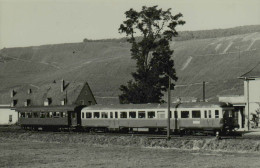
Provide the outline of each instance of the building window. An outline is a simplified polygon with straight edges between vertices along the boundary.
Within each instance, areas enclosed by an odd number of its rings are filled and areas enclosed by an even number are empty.
[[[198,110],[194,111],[192,111],[192,118],[201,118],[201,112]]]
[[[219,110],[215,110],[215,118],[219,118]]]
[[[84,100],[80,100],[80,105],[85,105],[85,104]]]
[[[9,123],[13,122],[12,121],[12,115],[9,115]]]
[[[189,111],[181,111],[181,118],[189,118]]]
[[[44,106],[48,106],[52,103],[52,99],[51,98],[47,98],[44,102]]]
[[[88,101],[88,105],[92,105],[92,101]]]
[[[17,106],[16,105],[18,101],[17,100],[13,100],[11,104],[11,107]]]

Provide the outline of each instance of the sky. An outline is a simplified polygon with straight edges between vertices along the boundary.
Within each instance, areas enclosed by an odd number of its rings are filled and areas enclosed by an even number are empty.
[[[193,30],[199,30],[225,28],[247,25],[260,25],[260,0],[0,0],[0,49],[14,47],[35,46],[47,44],[82,42],[84,38],[91,39],[98,39],[117,38],[124,37],[124,34],[118,34],[119,25],[125,20],[124,12],[132,8],[136,10],[140,10],[142,6],[152,6],[157,5],[164,10],[171,8],[173,14],[182,13],[186,22],[184,26],[178,27],[176,31]]]

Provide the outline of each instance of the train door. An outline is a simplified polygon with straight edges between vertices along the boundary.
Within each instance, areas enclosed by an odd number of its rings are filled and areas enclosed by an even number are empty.
[[[70,111],[68,112],[69,116],[69,122],[71,126],[77,126],[77,113],[74,111]]]

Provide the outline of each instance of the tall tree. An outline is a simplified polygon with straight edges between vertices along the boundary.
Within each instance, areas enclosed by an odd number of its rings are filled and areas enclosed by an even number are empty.
[[[134,80],[130,80],[126,85],[121,85],[119,89],[123,92],[119,97],[120,103],[157,103],[162,102],[163,91],[167,91],[168,81],[168,76],[174,80],[172,81],[177,81],[176,72],[174,68],[174,61],[170,58],[174,51],[170,49],[169,42],[178,34],[175,28],[176,26],[185,24],[185,22],[181,20],[182,15],[181,13],[174,15],[171,14],[171,8],[165,11],[154,6],[150,7],[143,6],[140,12],[131,9],[125,12],[126,20],[120,25],[119,32],[121,33],[125,33],[127,37],[127,41],[132,44],[131,51],[132,59],[136,60],[136,72],[132,73]],[[171,88],[174,88],[174,84],[171,82]]]

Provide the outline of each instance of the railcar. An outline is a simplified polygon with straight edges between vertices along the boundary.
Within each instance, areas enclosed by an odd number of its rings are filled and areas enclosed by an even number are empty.
[[[125,104],[121,105],[97,105],[86,107],[81,110],[80,123],[81,128],[88,131],[132,131],[142,131],[157,132],[164,131],[167,126],[168,113],[166,104]],[[171,132],[188,134],[197,132],[212,133],[217,133],[215,132],[224,133],[229,132],[238,127],[237,116],[232,105],[231,104],[221,103],[198,102],[196,103],[190,103],[172,104],[170,111],[170,126]]]
[[[59,130],[76,128],[80,123],[80,113],[83,106],[47,106],[43,107],[22,107],[15,109],[18,111],[19,119],[18,121],[21,127],[25,129],[36,130],[40,129],[45,130]]]

